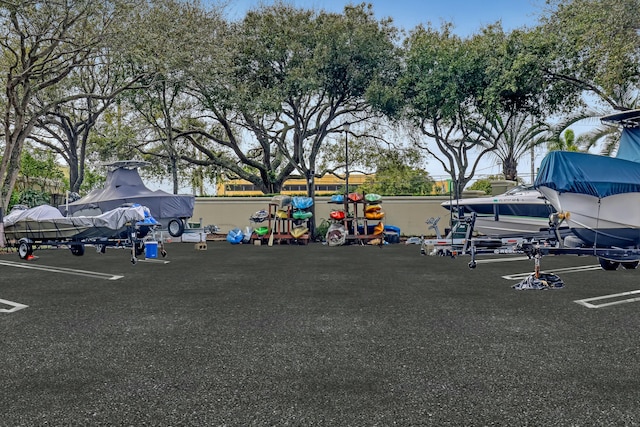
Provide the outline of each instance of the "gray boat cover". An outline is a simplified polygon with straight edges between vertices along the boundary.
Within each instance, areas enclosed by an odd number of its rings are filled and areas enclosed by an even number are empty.
[[[104,189],[94,190],[82,198],[67,205],[60,205],[59,210],[66,216],[68,207],[69,215],[74,215],[81,211],[88,211],[97,209],[101,212],[107,212],[123,205],[136,203],[147,207],[153,217],[157,219],[166,218],[190,218],[193,214],[195,199],[194,195],[174,195],[161,190],[152,191],[144,185],[137,169],[119,168],[108,172]]]
[[[12,211],[3,218],[4,231],[8,238],[55,239],[77,239],[103,237],[107,238],[125,229],[131,224],[138,224],[144,222],[145,218],[149,218],[147,209],[140,205],[128,207],[117,208],[94,217],[79,216],[75,217],[65,217],[54,207],[47,205],[42,205],[29,209]]]

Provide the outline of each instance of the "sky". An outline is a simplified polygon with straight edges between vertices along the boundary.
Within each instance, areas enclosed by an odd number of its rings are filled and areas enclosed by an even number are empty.
[[[438,28],[442,22],[453,22],[455,33],[461,36],[468,36],[486,25],[501,21],[504,29],[508,31],[524,26],[535,26],[544,5],[544,0],[386,0],[382,1],[366,0],[349,2],[344,0],[290,0],[285,3],[302,8],[310,8],[335,12],[342,12],[345,5],[350,3],[357,4],[364,2],[372,4],[374,12],[378,18],[391,17],[397,27],[409,30],[421,23],[425,24],[429,22]],[[261,4],[273,4],[275,0],[228,0],[227,12],[229,19],[241,19],[246,11],[257,7]]]

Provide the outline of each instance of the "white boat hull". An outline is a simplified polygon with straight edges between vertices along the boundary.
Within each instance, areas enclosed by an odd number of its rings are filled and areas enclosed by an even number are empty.
[[[479,215],[476,219],[475,224],[475,229],[481,234],[498,236],[515,235],[524,235],[540,233],[549,228],[549,218],[527,217],[522,217],[501,215],[497,221],[493,215],[483,216]]]
[[[601,198],[585,194],[566,192],[561,193],[542,185],[539,190],[559,212],[569,213],[568,224],[572,232],[590,246],[605,247],[619,247],[623,248],[640,247],[640,193],[636,192],[617,194]]]
[[[451,201],[446,201],[441,204],[444,208],[458,212],[463,209],[464,214],[476,213],[475,229],[480,233],[493,236],[507,236],[537,234],[549,228],[549,215],[553,213],[554,209],[544,198],[540,192],[530,187],[516,187],[505,193],[498,195],[463,199]]]

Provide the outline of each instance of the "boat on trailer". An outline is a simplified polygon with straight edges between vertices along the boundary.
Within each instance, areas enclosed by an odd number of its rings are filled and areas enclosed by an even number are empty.
[[[150,214],[148,208],[138,205],[116,208],[99,215],[70,217],[63,216],[57,208],[47,205],[42,205],[29,209],[15,208],[2,219],[3,244],[18,248],[18,255],[23,259],[32,259],[34,250],[42,246],[67,246],[73,255],[82,256],[85,252],[85,245],[93,245],[99,252],[104,253],[107,247],[120,247],[131,248],[131,262],[135,264],[138,256],[144,251],[146,236],[161,225]],[[162,257],[166,256],[166,252],[161,248]]]
[[[171,236],[180,237],[188,226],[187,220],[193,216],[195,199],[194,195],[171,194],[161,190],[153,191],[145,186],[139,174],[138,168],[150,165],[148,162],[129,160],[111,162],[105,165],[108,169],[105,185],[100,189],[95,189],[82,198],[57,207],[64,216],[95,216],[122,206],[137,204],[143,205],[149,209],[152,216],[166,228]]]
[[[615,124],[622,127],[619,147],[615,157],[576,152],[555,151],[550,153],[543,159],[534,185],[558,212],[565,213],[567,223],[571,231],[579,240],[571,239],[571,245],[576,246],[640,249],[640,109],[602,117],[602,122]]]
[[[500,195],[461,199],[443,202],[441,206],[460,215],[476,214],[475,227],[478,232],[486,235],[497,236],[514,236],[539,233],[549,228],[549,216],[556,212],[552,205],[546,200],[542,194],[531,185],[523,185],[515,187]]]
[[[537,262],[532,278],[538,281],[540,260],[543,255],[577,255],[597,257],[604,270],[615,270],[621,265],[626,269],[635,269],[640,263],[640,110],[632,110],[601,117],[604,123],[622,126],[619,146],[616,156],[612,157],[585,153],[556,151],[550,153],[543,159],[534,186],[552,205],[557,212],[550,217],[550,224],[556,236],[556,240],[532,240],[521,243],[513,247],[513,253],[523,253]],[[476,255],[489,252],[476,247],[472,241],[467,253],[471,255],[470,268],[476,268]],[[572,234],[564,237],[557,231],[560,223],[567,223]]]
[[[140,206],[124,207],[114,209],[97,216],[64,217],[57,208],[47,205],[42,205],[29,209],[17,209],[10,212],[3,220],[5,236],[6,240],[18,240],[24,236],[34,240],[56,240],[79,239],[102,237],[116,237],[125,232],[129,224],[145,220],[145,214],[144,207]]]

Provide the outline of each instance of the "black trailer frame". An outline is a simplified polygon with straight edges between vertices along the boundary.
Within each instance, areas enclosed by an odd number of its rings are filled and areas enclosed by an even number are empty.
[[[615,270],[620,266],[626,269],[636,269],[640,263],[640,248],[594,247],[563,247],[563,237],[559,231],[559,226],[565,219],[562,214],[557,214],[550,215],[549,226],[549,233],[542,233],[526,239],[519,240],[516,244],[497,247],[488,243],[497,243],[502,239],[471,238],[475,222],[475,215],[463,220],[467,225],[465,242],[460,245],[453,245],[440,253],[453,257],[460,255],[470,255],[471,259],[468,264],[469,268],[473,269],[477,268],[477,255],[525,255],[530,259],[534,259],[534,271],[531,276],[534,281],[541,278],[541,260],[544,255],[560,255],[593,256],[598,258],[601,267],[605,270]],[[425,250],[421,247],[421,254],[425,255]]]
[[[26,260],[32,259],[34,251],[44,246],[55,247],[68,247],[73,255],[78,256],[83,256],[87,245],[95,247],[98,253],[105,253],[107,247],[120,248],[130,248],[131,252],[131,256],[130,260],[132,264],[136,264],[139,256],[143,254],[145,249],[145,243],[147,232],[140,233],[140,228],[136,225],[128,225],[124,234],[120,237],[76,239],[72,238],[68,239],[41,239],[29,237],[22,237],[16,241],[11,242],[7,242],[7,246],[16,248],[20,258]],[[162,239],[159,239],[159,251],[162,257],[166,257],[167,253],[163,244]]]

